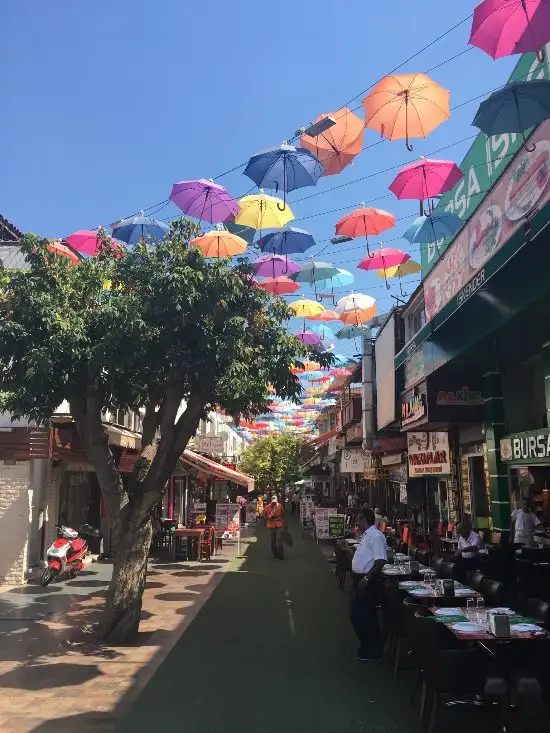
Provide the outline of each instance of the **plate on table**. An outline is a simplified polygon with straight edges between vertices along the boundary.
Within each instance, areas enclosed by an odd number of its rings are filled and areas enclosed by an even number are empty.
[[[540,632],[538,633],[545,632],[543,628],[535,624],[527,623],[521,623],[517,624],[513,624],[511,628],[513,632]]]
[[[499,607],[495,608],[491,608],[487,610],[493,614],[500,614],[509,616],[513,616],[517,614],[516,613],[515,611],[509,608],[505,607]]]
[[[458,616],[462,615],[462,611],[458,608],[439,608],[434,611],[435,615],[442,616]]]
[[[452,623],[452,628],[457,631],[462,632],[476,633],[485,631],[485,627],[481,625],[475,623],[469,622],[458,622],[453,624]]]
[[[407,588],[418,588],[419,586],[418,582],[414,581],[404,581],[399,584],[400,587]]]
[[[474,591],[470,589],[464,588],[455,588],[455,595],[460,596],[465,596],[472,597],[477,595],[478,594]]]
[[[428,573],[433,572],[431,568],[420,568],[419,570],[419,574],[424,574]]]
[[[432,589],[422,588],[414,588],[410,591],[412,595],[425,596],[433,596],[434,591]]]

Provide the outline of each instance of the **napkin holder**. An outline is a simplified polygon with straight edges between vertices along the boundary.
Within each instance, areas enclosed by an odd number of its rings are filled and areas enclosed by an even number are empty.
[[[410,561],[409,565],[410,569],[410,575],[414,577],[418,577],[420,574],[420,565],[418,561]]]
[[[508,616],[504,614],[492,613],[488,613],[488,630],[490,634],[498,638],[510,638],[511,634],[510,629],[510,621]]]
[[[442,595],[446,597],[455,597],[455,589],[454,580],[450,579],[443,579],[442,582]]]

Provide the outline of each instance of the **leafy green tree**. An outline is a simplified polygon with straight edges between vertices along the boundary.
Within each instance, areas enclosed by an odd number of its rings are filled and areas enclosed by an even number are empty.
[[[299,394],[299,383],[290,370],[293,363],[310,354],[284,328],[291,314],[282,299],[273,299],[254,285],[246,259],[229,268],[227,260],[207,261],[188,241],[197,234],[197,225],[181,218],[164,240],[156,244],[140,243],[131,251],[111,249],[106,237],[99,254],[76,265],[46,249],[48,241],[28,234],[21,243],[31,268],[0,279],[0,409],[45,425],[56,408],[66,399],[84,447],[96,473],[113,527],[115,554],[112,580],[107,595],[102,624],[103,638],[122,642],[137,633],[152,531],[151,510],[163,495],[169,476],[202,417],[215,405],[234,415],[251,417],[265,411],[271,398],[265,385],[272,384],[280,395],[291,400]],[[145,409],[141,452],[126,490],[123,485],[101,418],[104,409]]]
[[[258,439],[252,443],[242,456],[239,466],[241,470],[255,478],[257,488],[264,490],[280,490],[299,480],[301,476],[300,466],[302,461],[300,459],[306,442],[302,437],[290,434],[281,434]]]

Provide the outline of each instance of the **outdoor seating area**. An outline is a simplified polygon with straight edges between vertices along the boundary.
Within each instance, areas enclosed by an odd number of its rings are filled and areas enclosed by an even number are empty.
[[[198,526],[194,525],[188,527],[178,526],[176,522],[165,520],[161,525],[161,529],[152,546],[152,551],[166,553],[173,562],[186,561],[210,561],[211,557],[219,550],[223,548],[222,533],[217,532],[214,524],[202,524]]]
[[[445,716],[452,710],[454,715],[467,710],[469,715],[491,715],[490,730],[540,730],[527,723],[543,709],[546,717],[550,712],[550,608],[548,577],[543,569],[550,567],[536,552],[490,546],[487,554],[480,556],[475,568],[466,571],[445,548],[455,543],[422,543],[422,547],[411,544],[411,538],[419,535],[405,526],[394,530],[387,528],[388,560],[382,571],[384,582],[379,610],[384,639],[384,655],[390,663],[395,677],[402,674],[412,674],[411,704],[430,733],[445,729]],[[337,543],[335,554],[335,574],[341,591],[351,590],[358,579],[351,570],[353,556],[360,542],[357,538],[349,536]],[[493,575],[492,570],[500,566],[501,572]]]

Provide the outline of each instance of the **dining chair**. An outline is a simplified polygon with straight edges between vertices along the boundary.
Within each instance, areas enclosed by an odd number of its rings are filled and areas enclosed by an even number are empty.
[[[502,606],[506,601],[506,585],[500,581],[485,578],[480,590],[488,606]]]
[[[470,571],[467,575],[466,582],[470,587],[479,592],[482,592],[482,586],[487,577],[484,574],[478,571]]]

